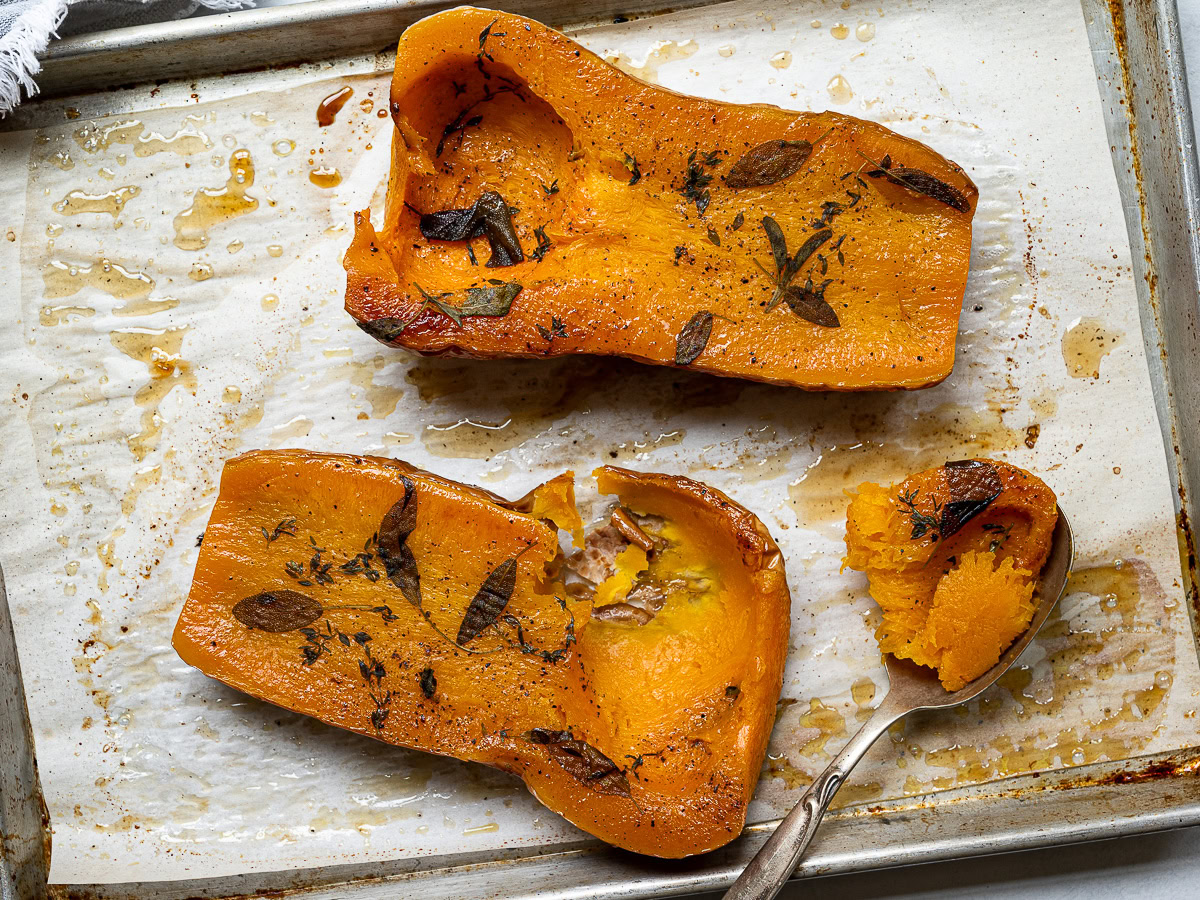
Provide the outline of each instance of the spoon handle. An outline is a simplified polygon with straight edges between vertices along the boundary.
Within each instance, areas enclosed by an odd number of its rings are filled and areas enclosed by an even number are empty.
[[[834,796],[855,766],[880,735],[908,710],[892,708],[886,696],[878,708],[807,789],[796,806],[784,819],[724,896],[724,900],[772,900],[792,873],[812,839],[823,816]]]

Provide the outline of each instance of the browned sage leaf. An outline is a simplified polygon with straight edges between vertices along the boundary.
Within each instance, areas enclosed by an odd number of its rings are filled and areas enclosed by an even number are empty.
[[[726,177],[726,185],[735,189],[773,184],[791,176],[800,170],[811,154],[813,146],[807,141],[771,140],[752,148],[735,163]]]
[[[688,365],[698,358],[704,350],[710,337],[713,323],[713,314],[705,309],[694,314],[677,335],[676,342],[675,364],[684,366]]]
[[[821,290],[809,286],[799,287],[792,285],[784,291],[784,298],[792,312],[804,320],[817,325],[830,328],[840,327],[840,320],[832,307],[825,299]]]
[[[625,774],[615,763],[599,750],[586,742],[572,737],[570,732],[538,728],[529,732],[529,738],[532,742],[546,746],[551,759],[581,783],[599,793],[610,794],[631,798],[630,784]]]
[[[415,528],[418,503],[414,484],[407,475],[401,475],[401,481],[405,491],[404,496],[389,509],[382,520],[378,535],[379,546],[389,552],[393,552],[406,542]]]
[[[419,573],[415,557],[406,543],[416,524],[418,501],[414,483],[406,476],[400,476],[405,490],[404,497],[390,508],[383,518],[378,534],[377,543],[378,554],[383,562],[388,578],[411,604],[419,606],[421,601]]]
[[[771,247],[777,273],[783,273],[787,266],[789,260],[788,256],[785,236],[775,219],[770,216],[763,216],[762,223]]]
[[[390,343],[400,336],[409,323],[405,320],[394,317],[385,317],[365,322],[357,322],[358,327],[370,336],[384,343]]]
[[[504,561],[490,573],[468,606],[456,637],[456,643],[462,646],[468,643],[497,620],[512,596],[515,586],[517,570],[517,557],[513,556]]]
[[[887,177],[889,181],[902,186],[915,193],[930,197],[963,213],[970,212],[970,206],[965,196],[956,188],[928,173],[918,169],[903,167],[887,167],[890,160],[885,158],[883,167],[867,173],[872,178]]]
[[[524,287],[518,283],[493,281],[489,287],[481,288],[477,287],[467,288],[467,300],[457,308],[462,317],[474,316],[502,317],[507,315],[515,298]]]
[[[427,240],[463,241],[486,235],[492,255],[486,265],[490,267],[510,266],[523,261],[524,255],[511,218],[514,211],[496,191],[485,191],[469,209],[449,209],[437,212],[421,214],[419,224],[420,231]]]
[[[989,463],[977,460],[961,460],[946,463],[944,468],[949,490],[949,499],[943,508],[939,531],[943,540],[958,532],[968,521],[984,511],[1002,493],[1003,485],[996,467]]]
[[[260,593],[243,599],[234,606],[232,611],[235,618],[249,627],[272,633],[281,633],[295,630],[309,625],[320,617],[324,611],[321,602],[299,592],[288,589],[280,589]]]

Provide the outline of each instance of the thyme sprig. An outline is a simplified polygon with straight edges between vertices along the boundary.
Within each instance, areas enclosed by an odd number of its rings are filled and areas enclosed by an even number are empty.
[[[935,542],[940,536],[941,524],[939,516],[941,509],[941,503],[935,499],[933,505],[933,515],[924,514],[916,508],[916,503],[920,490],[914,489],[907,492],[901,493],[898,498],[899,503],[906,508],[905,515],[909,516],[912,529],[910,539],[917,540],[929,533]]]

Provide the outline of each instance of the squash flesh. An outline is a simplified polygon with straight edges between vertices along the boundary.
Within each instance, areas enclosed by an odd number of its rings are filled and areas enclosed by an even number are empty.
[[[714,849],[739,834],[762,761],[781,682],[790,603],[778,549],[755,517],[703,486],[681,479],[606,469],[598,471],[602,489],[663,520],[668,545],[648,565],[670,575],[705,564],[726,574],[706,579],[700,592],[671,594],[656,619],[643,626],[592,620],[593,597],[570,594],[560,581],[558,530],[544,522],[548,508],[568,534],[578,523],[570,477],[560,476],[515,503],[427,474],[396,461],[296,451],[262,451],[228,461],[191,588],[173,642],[182,659],[209,675],[264,700],[394,744],[493,765],[521,776],[540,801],[603,840],[637,852],[673,857]],[[406,495],[405,478],[418,501],[416,522],[407,540],[420,571],[420,609],[390,580],[377,552],[367,553],[378,579],[345,568],[372,540],[384,544],[388,512]],[[320,604],[319,618],[278,633],[248,626],[233,610],[244,598],[300,591]],[[456,641],[466,610],[490,574],[515,557],[516,573],[503,617],[460,645]],[[569,734],[612,763],[614,771],[595,784],[581,778],[569,744],[538,744],[537,731]],[[289,518],[296,521],[273,541],[265,537]],[[315,570],[310,557],[323,547]]]
[[[889,487],[868,483],[861,484],[848,507],[845,566],[867,574],[871,593],[883,615],[876,632],[881,651],[936,669],[946,690],[956,690],[988,670],[1017,636],[1025,630],[1034,612],[1033,581],[1046,562],[1058,513],[1054,494],[1040,479],[1014,466],[993,460],[975,460],[964,463],[994,469],[998,494],[950,535],[937,534],[937,527],[948,520],[939,517],[955,499],[945,466],[927,470]]]
[[[739,106],[683,96],[632,79],[551,29],[521,17],[465,8],[435,15],[410,27],[400,40],[392,89],[392,109],[397,128],[387,210],[378,230],[366,212],[356,215],[355,237],[346,255],[348,311],[369,331],[389,321],[388,341],[423,353],[493,357],[577,354],[619,355],[659,365],[675,365],[678,335],[697,311],[713,313],[711,336],[691,369],[814,389],[914,388],[936,383],[949,374],[968,263],[976,188],[958,168],[925,146],[867,122],[834,113],[796,113],[765,106]],[[773,265],[762,217],[778,220],[793,254],[813,232],[826,200],[848,207],[834,218],[820,270],[815,255],[793,283],[834,279],[826,295],[841,321],[840,327],[821,327],[792,314],[785,303],[765,312],[774,287],[756,263]],[[513,220],[527,259],[514,266],[486,269],[487,242],[474,240],[479,265],[472,265],[462,244],[424,239],[415,213],[468,207],[485,191],[496,191],[518,211]],[[773,184],[733,190],[722,181],[745,151],[776,138],[816,144],[803,170]],[[420,291],[460,293],[492,277],[523,285],[507,316],[468,316],[458,323],[425,302]],[[879,177],[855,179],[865,165],[862,155],[920,168],[960,190],[971,206],[965,213]],[[704,212],[684,194],[691,151],[715,151],[720,158],[699,168],[710,196]],[[443,136],[464,110],[481,117],[477,125]],[[539,227],[552,243],[541,260],[530,259]],[[491,28],[481,55],[479,38],[490,24]],[[638,163],[634,184],[628,161]]]

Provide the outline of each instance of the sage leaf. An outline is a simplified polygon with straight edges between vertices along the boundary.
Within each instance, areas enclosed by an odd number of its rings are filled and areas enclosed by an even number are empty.
[[[789,177],[799,171],[811,155],[813,145],[807,141],[770,140],[759,145],[746,152],[732,167],[725,180],[729,187],[736,189],[774,184]]]
[[[823,296],[823,291],[806,286],[802,288],[792,285],[785,290],[784,299],[793,313],[810,323],[829,328],[840,327],[840,321],[835,311]]]
[[[397,339],[408,325],[409,321],[394,317],[383,317],[369,321],[356,323],[360,329],[370,336],[384,343],[390,343]]]
[[[979,460],[961,460],[946,463],[944,467],[949,491],[949,499],[943,508],[939,531],[943,540],[958,532],[971,519],[983,512],[1003,492],[1003,485],[998,471],[992,464]]]
[[[496,191],[487,191],[480,195],[472,207],[465,209],[453,209],[421,214],[419,224],[420,231],[427,240],[462,241],[482,236],[487,238],[492,254],[486,266],[491,268],[509,266],[524,261],[524,255],[512,221],[515,208],[510,207]]]
[[[476,316],[501,317],[507,315],[515,298],[523,288],[521,284],[514,282],[502,283],[486,287],[473,287],[467,289],[467,300],[456,309],[461,317]]]
[[[300,629],[313,623],[323,614],[324,610],[320,602],[302,593],[288,589],[282,589],[262,592],[242,599],[232,609],[234,617],[248,627],[272,633],[282,633]]]
[[[569,731],[559,731],[547,729],[533,729],[529,734],[530,741],[547,747],[549,758],[583,785],[598,793],[616,795],[631,799],[630,783],[623,770],[598,749],[584,741],[572,737]]]
[[[953,186],[922,170],[908,167],[893,167],[890,155],[885,156],[878,164],[860,152],[862,157],[876,167],[865,174],[872,178],[885,178],[919,195],[927,196],[956,210],[965,213],[970,212],[970,205],[963,193]]]
[[[780,227],[774,218],[768,215],[763,217],[762,223],[771,246],[777,273],[783,273],[788,265],[789,259],[787,251],[786,240]]]
[[[710,337],[714,318],[712,313],[704,309],[695,313],[677,335],[676,342],[675,361],[677,365],[685,366],[690,364],[698,358],[704,350]]]
[[[515,588],[517,569],[517,557],[513,556],[504,561],[490,573],[468,606],[456,637],[456,643],[463,647],[496,621],[511,598]]]

